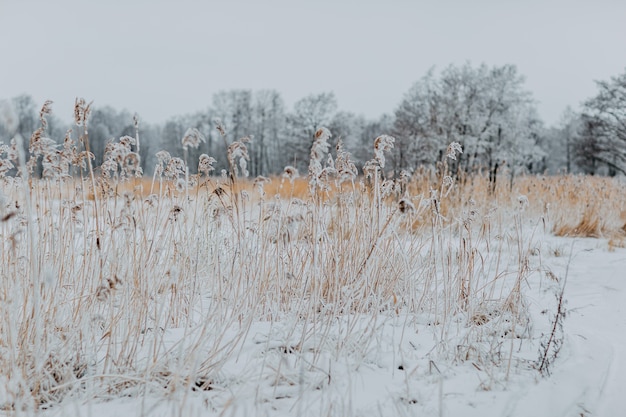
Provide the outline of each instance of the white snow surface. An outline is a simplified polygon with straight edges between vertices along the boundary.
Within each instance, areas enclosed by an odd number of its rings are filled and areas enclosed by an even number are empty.
[[[234,356],[210,390],[181,390],[164,397],[144,396],[85,402],[69,399],[57,406],[40,412],[44,416],[88,416],[99,417],[132,416],[433,416],[527,417],[592,416],[602,417],[625,416],[626,370],[626,248],[609,248],[607,240],[558,238],[547,235],[542,237],[537,256],[544,268],[560,278],[559,286],[565,283],[565,314],[563,345],[547,375],[541,375],[533,365],[539,356],[538,341],[549,333],[556,309],[555,288],[530,280],[525,290],[534,324],[531,340],[503,338],[504,351],[515,350],[514,360],[506,377],[507,357],[491,369],[468,356],[464,361],[437,357],[433,334],[434,330],[425,319],[396,314],[382,314],[377,317],[352,316],[337,320],[336,326],[324,330],[329,332],[325,340],[355,344],[349,350],[350,355],[335,355],[340,349],[330,343],[320,351],[308,351],[306,345],[298,346],[301,334],[285,331],[294,327],[292,323],[256,322]],[[356,340],[341,339],[347,325],[369,328],[377,334],[364,347]],[[174,342],[182,333],[170,330],[169,338]],[[304,366],[314,359],[317,365],[313,368]]]

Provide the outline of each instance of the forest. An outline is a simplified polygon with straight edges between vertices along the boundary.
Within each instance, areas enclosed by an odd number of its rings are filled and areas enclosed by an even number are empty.
[[[175,157],[186,157],[190,173],[196,173],[200,156],[204,153],[217,160],[214,166],[216,175],[228,168],[227,149],[231,142],[246,137],[248,153],[247,168],[251,177],[280,174],[287,165],[306,173],[314,133],[324,126],[332,132],[334,144],[340,140],[359,168],[365,164],[373,139],[385,133],[395,138],[395,146],[388,158],[386,178],[409,175],[419,167],[434,167],[445,158],[448,144],[458,142],[465,151],[449,168],[457,175],[477,173],[487,174],[494,184],[499,176],[510,179],[523,174],[584,174],[613,176],[626,173],[626,71],[608,80],[597,81],[597,94],[578,106],[574,103],[564,111],[560,122],[554,126],[546,126],[538,113],[532,92],[526,89],[524,78],[514,65],[493,66],[465,64],[461,66],[451,65],[439,72],[432,70],[423,76],[406,92],[396,108],[374,120],[339,108],[335,95],[331,92],[314,93],[302,98],[289,109],[278,90],[222,90],[214,94],[207,108],[192,114],[177,115],[162,123],[142,123],[141,116],[127,110],[98,105],[96,97],[91,105],[88,123],[89,144],[94,166],[100,167],[107,158],[107,145],[122,137],[140,135],[142,144],[136,151],[143,173],[152,174],[157,162],[156,151],[165,150]],[[55,109],[47,118],[45,129],[39,129],[41,104],[26,94],[0,100],[0,159],[4,159],[0,176],[15,170],[10,157],[14,136],[21,135],[26,148],[34,131],[50,146],[59,148],[66,137],[76,139],[79,133],[57,115],[72,109]],[[181,148],[181,140],[192,130],[197,136],[198,146]],[[33,173],[39,177],[51,174],[43,167],[44,161],[34,161]],[[216,127],[223,129],[224,137]]]

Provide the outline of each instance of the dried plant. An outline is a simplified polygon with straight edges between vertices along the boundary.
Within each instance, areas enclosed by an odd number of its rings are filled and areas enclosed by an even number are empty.
[[[234,177],[238,177],[239,169],[240,167],[243,176],[248,177],[249,173],[247,169],[247,162],[250,158],[248,154],[248,150],[246,144],[251,141],[251,137],[247,136],[232,143],[228,148],[228,158],[229,164],[234,175]]]
[[[189,147],[196,149],[200,146],[200,143],[206,142],[206,139],[198,129],[194,128],[189,128],[185,133],[181,141],[183,148],[186,149]]]
[[[135,138],[128,136],[124,136],[119,139],[119,142],[109,142],[106,147],[103,164],[100,169],[105,178],[118,177],[122,180],[125,180],[132,176],[141,177],[143,172],[141,167],[139,154],[132,151],[132,145],[136,144]]]
[[[198,171],[201,173],[203,173],[208,176],[215,168],[213,166],[216,162],[216,160],[206,154],[201,154],[199,158]]]
[[[298,178],[299,178],[299,173],[297,169],[295,167],[291,166],[286,166],[284,169],[283,173],[283,177],[287,179],[293,184],[294,181]]]
[[[606,212],[598,204],[583,208],[581,199],[598,193],[600,201],[624,201],[624,186],[607,179],[603,192],[591,181],[588,186],[571,177],[556,179],[516,177],[513,189],[501,184],[492,192],[488,175],[461,179],[443,167],[400,172],[394,179],[382,172],[395,139],[383,134],[374,140],[373,156],[360,176],[341,139],[331,151],[331,132],[321,127],[314,136],[307,178],[300,178],[295,167],[287,166],[281,179],[258,177],[248,181],[248,136],[227,146],[228,171],[215,174],[216,159],[203,153],[198,160],[198,176],[189,176],[185,160],[159,150],[149,195],[143,195],[140,180],[126,181],[140,173],[138,119],[134,138],[126,135],[108,144],[103,165],[93,170],[88,136],[89,104],[78,98],[74,109],[78,143],[68,133],[61,145],[47,138],[45,117],[49,112],[49,102],[41,109],[41,127],[31,137],[30,156],[43,165],[44,179],[11,177],[19,158],[19,144],[0,145],[0,175],[5,186],[0,193],[0,276],[0,381],[1,406],[13,412],[55,406],[67,399],[102,400],[118,397],[179,399],[194,395],[228,395],[248,378],[257,382],[261,405],[266,391],[314,389],[320,396],[330,395],[334,367],[374,363],[386,342],[398,357],[415,351],[404,338],[427,336],[430,351],[414,354],[414,371],[401,364],[408,378],[428,378],[439,361],[466,362],[493,373],[493,379],[504,384],[517,352],[510,347],[519,340],[532,344],[525,284],[539,271],[538,258],[530,255],[534,236],[523,229],[533,220],[556,232],[572,223],[581,232],[580,216],[605,220],[592,229],[601,234],[621,233],[626,217]],[[553,338],[545,341],[542,358],[549,364],[560,339],[557,320]],[[184,149],[195,148],[204,140],[197,130],[189,129],[180,143]],[[250,347],[263,362],[262,369],[252,369],[240,358]],[[448,157],[454,159],[463,149],[455,142],[448,147]],[[216,121],[217,131],[226,139],[226,127]],[[566,203],[557,216],[552,207]]]

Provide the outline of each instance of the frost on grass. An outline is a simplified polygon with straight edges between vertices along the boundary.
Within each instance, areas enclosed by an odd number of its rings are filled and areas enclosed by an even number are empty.
[[[37,157],[55,153],[62,174],[29,183],[6,175],[18,161],[8,144],[0,148],[5,184],[1,210],[2,284],[0,291],[0,365],[4,371],[0,407],[10,410],[35,410],[75,401],[102,401],[125,397],[170,402],[181,410],[197,408],[213,412],[319,415],[367,414],[375,405],[385,407],[387,414],[406,413],[418,406],[429,414],[438,409],[437,392],[442,381],[461,375],[476,375],[469,390],[500,390],[520,374],[537,374],[536,354],[551,322],[533,320],[537,299],[528,295],[542,286],[541,261],[532,255],[534,223],[527,210],[479,205],[485,199],[459,192],[448,170],[429,175],[403,173],[395,180],[382,178],[386,155],[395,141],[385,134],[374,140],[373,155],[362,177],[339,141],[332,154],[330,132],[322,127],[313,138],[308,179],[300,180],[294,167],[286,167],[283,180],[258,177],[249,183],[237,175],[247,176],[249,137],[233,142],[226,148],[230,171],[221,176],[211,176],[215,159],[203,153],[197,162],[202,179],[188,177],[187,161],[160,150],[149,196],[140,194],[135,138],[125,137],[110,143],[97,185],[84,143],[74,143],[68,136],[63,146],[78,165],[72,172],[91,171],[81,178],[67,174],[68,159],[53,145],[36,138],[31,152]],[[76,101],[76,126],[87,124],[89,107],[84,101]],[[184,147],[196,147],[203,139],[190,129],[181,142]],[[359,380],[379,388],[360,389]],[[461,151],[452,143],[450,157]],[[217,129],[225,135],[225,128],[217,121]]]

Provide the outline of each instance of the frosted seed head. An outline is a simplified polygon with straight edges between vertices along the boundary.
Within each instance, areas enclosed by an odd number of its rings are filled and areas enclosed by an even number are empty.
[[[447,149],[447,157],[453,160],[457,159],[456,153],[461,154],[463,153],[461,145],[457,142],[451,142]]]
[[[217,161],[216,160],[206,154],[201,154],[199,158],[199,160],[198,171],[207,175],[212,171],[214,170],[213,164]]]
[[[385,159],[384,152],[387,152],[394,148],[395,138],[389,135],[381,135],[376,138],[374,142],[374,147],[375,159],[378,163],[381,168],[385,168],[384,167],[386,161]]]
[[[287,178],[291,183],[293,183],[295,179],[299,178],[299,173],[297,169],[295,167],[291,166],[286,166],[284,169],[283,174],[283,178]]]
[[[228,148],[228,159],[230,165],[234,171],[233,175],[238,176],[237,158],[238,160],[238,165],[242,172],[243,176],[247,177],[249,174],[247,170],[247,162],[250,158],[249,157],[247,146],[245,144],[251,141],[251,137],[247,136],[242,138],[238,141],[233,142]]]
[[[157,152],[155,156],[156,156],[157,160],[160,164],[167,163],[168,163],[171,158],[171,156],[169,152],[162,150],[158,152]]]
[[[220,118],[216,118],[213,120],[216,126],[216,128],[222,137],[224,137],[226,134],[226,129]]]
[[[189,128],[185,133],[181,141],[182,145],[185,149],[189,147],[196,149],[198,148],[201,142],[206,142],[206,139],[202,133],[198,129],[194,128]]]
[[[331,132],[325,127],[320,127],[315,133],[315,139],[321,141],[325,142],[332,137]]]

